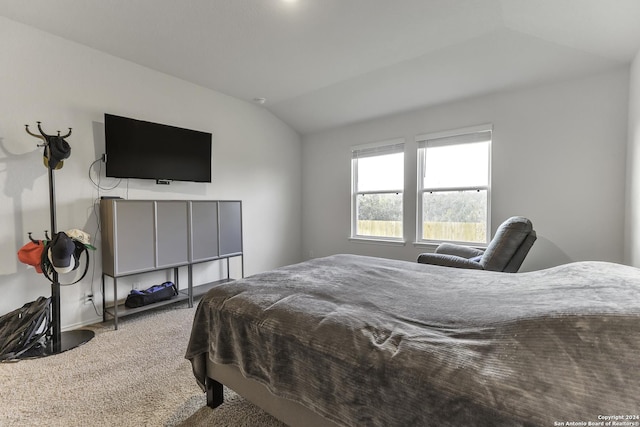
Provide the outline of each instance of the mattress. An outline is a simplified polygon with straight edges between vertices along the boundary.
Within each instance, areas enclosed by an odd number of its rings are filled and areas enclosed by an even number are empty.
[[[186,356],[192,362],[196,379],[204,387],[206,358],[215,363],[236,366],[244,376],[265,385],[273,394],[301,404],[337,424],[347,426],[467,425],[542,426],[596,422],[614,414],[632,417],[640,412],[640,363],[637,356],[640,345],[640,269],[606,262],[579,262],[534,272],[514,274],[466,270],[354,255],[336,255],[291,265],[214,287],[199,301]]]

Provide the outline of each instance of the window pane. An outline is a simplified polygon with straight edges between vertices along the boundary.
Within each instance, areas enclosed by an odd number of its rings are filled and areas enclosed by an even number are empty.
[[[403,198],[402,193],[393,193],[391,194],[369,194],[357,196],[357,227],[356,234],[362,236],[391,237],[403,237],[402,215],[402,202]]]
[[[357,161],[357,192],[368,191],[402,190],[404,186],[404,173],[403,169],[404,163],[404,153],[396,153],[392,154],[359,158]]]
[[[423,196],[423,239],[434,240],[486,243],[486,234],[487,190],[477,191],[433,192],[425,192]]]
[[[423,188],[440,188],[482,186],[488,185],[489,141],[484,142],[439,146],[426,148],[425,165],[425,172]]]

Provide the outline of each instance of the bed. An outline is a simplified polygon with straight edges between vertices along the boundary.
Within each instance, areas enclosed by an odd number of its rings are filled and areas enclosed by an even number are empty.
[[[214,287],[198,303],[186,356],[192,363],[194,376],[207,395],[207,405],[214,407],[222,403],[222,386],[228,386],[289,425],[322,426],[533,426],[602,425],[609,421],[640,425],[640,269],[606,262],[577,262],[539,271],[515,274],[465,270],[355,255],[334,255],[284,267]]]

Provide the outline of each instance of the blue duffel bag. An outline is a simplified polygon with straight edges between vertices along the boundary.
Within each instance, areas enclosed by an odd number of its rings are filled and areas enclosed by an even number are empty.
[[[125,306],[129,308],[135,308],[170,299],[178,295],[178,290],[176,286],[173,282],[168,281],[159,285],[155,285],[145,290],[132,290],[125,300]]]

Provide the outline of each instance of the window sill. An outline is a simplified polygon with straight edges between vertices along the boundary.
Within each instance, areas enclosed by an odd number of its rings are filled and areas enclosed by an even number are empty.
[[[370,244],[376,244],[394,246],[406,246],[406,242],[403,240],[378,239],[377,238],[355,237],[349,237],[349,241],[357,243]]]

